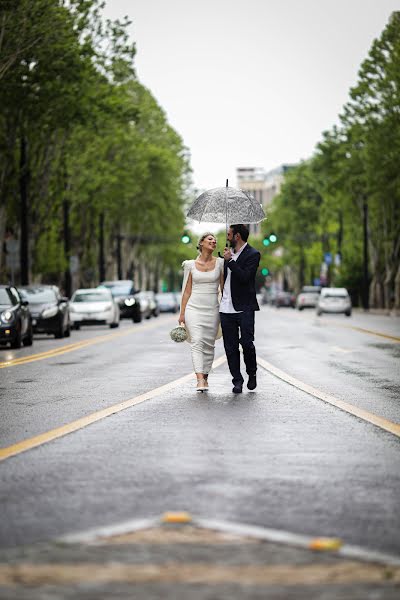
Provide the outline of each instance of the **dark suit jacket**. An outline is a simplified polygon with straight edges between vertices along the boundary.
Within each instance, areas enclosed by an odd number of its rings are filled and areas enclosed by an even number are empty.
[[[239,311],[254,310],[259,310],[259,306],[256,298],[255,279],[260,260],[260,252],[254,248],[247,244],[236,261],[225,261],[224,268],[224,280],[226,280],[228,267],[231,271],[231,290],[232,302],[235,310]]]

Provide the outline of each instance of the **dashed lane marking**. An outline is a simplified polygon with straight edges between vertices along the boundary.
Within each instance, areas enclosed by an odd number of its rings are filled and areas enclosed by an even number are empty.
[[[62,426],[51,430],[37,436],[22,441],[7,447],[0,449],[0,461],[5,460],[11,457],[49,442],[81,429],[105,418],[160,395],[179,386],[195,376],[191,373],[169,383],[156,388],[145,393],[91,414]],[[226,361],[226,357],[222,356],[214,361],[213,368],[218,367]]]
[[[157,327],[160,323],[152,323],[127,330],[95,337],[66,345],[48,351],[37,353],[27,356],[0,362],[0,368],[6,368],[46,359],[61,355],[69,352],[76,351],[89,346],[104,342],[111,341],[117,338],[137,333]]]
[[[260,366],[278,378],[295,387],[319,399],[361,419],[377,426],[384,430],[389,432],[396,436],[400,437],[400,424],[395,423],[375,414],[343,401],[312,386],[292,376],[278,368],[262,358],[257,357],[257,361]]]

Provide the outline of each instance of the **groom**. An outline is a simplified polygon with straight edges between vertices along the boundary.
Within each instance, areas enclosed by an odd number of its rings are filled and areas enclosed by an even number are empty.
[[[244,359],[248,376],[247,388],[253,391],[257,385],[256,374],[257,366],[254,342],[254,323],[255,311],[260,309],[256,298],[255,279],[260,260],[260,253],[247,243],[249,232],[247,227],[241,223],[230,226],[227,237],[233,252],[226,247],[224,251],[224,283],[223,294],[220,306],[220,316],[225,349],[232,378],[233,386],[233,393],[241,393],[244,380],[240,370],[239,342],[242,346]]]

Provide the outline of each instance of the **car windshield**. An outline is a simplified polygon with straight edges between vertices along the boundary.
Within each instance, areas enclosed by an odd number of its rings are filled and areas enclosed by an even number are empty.
[[[13,306],[14,304],[11,294],[8,289],[1,288],[0,291],[0,305],[5,306]]]
[[[21,291],[26,298],[29,302],[31,304],[49,303],[53,303],[57,301],[56,295],[54,291],[50,289],[38,288],[25,288],[21,290]]]
[[[110,297],[108,293],[99,291],[99,292],[92,291],[94,292],[82,293],[76,293],[72,299],[72,302],[99,302],[110,301]]]
[[[128,285],[118,285],[106,284],[102,287],[105,287],[111,291],[111,293],[114,297],[119,296],[129,295],[132,293],[132,289],[131,285],[127,284]]]
[[[320,289],[317,287],[310,286],[306,286],[302,288],[301,293],[311,293],[318,294],[320,293]]]

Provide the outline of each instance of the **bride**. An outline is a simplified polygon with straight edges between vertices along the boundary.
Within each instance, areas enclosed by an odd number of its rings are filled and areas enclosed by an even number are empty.
[[[198,245],[199,255],[196,260],[186,260],[181,264],[184,268],[184,275],[179,323],[185,325],[188,335],[188,340],[191,346],[192,361],[197,380],[197,391],[208,391],[208,376],[214,360],[215,340],[221,337],[218,290],[222,292],[224,284],[224,259],[212,256],[217,244],[214,234],[206,233],[200,237]]]

